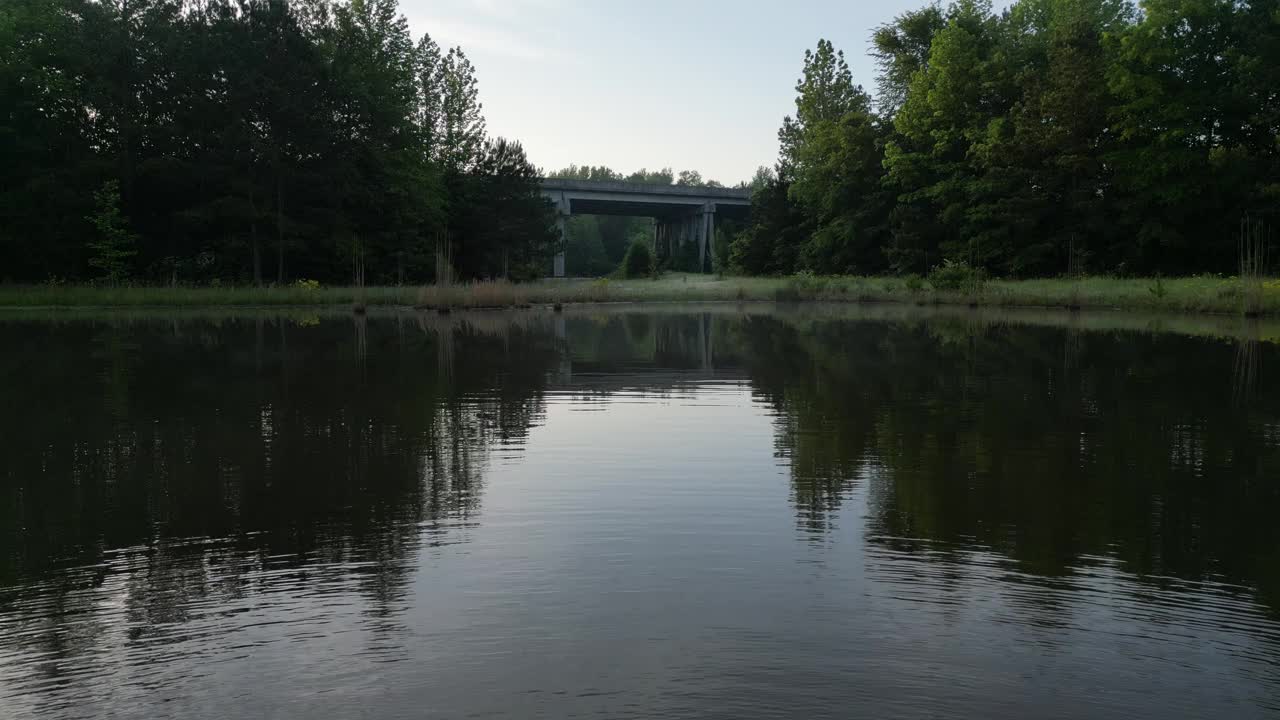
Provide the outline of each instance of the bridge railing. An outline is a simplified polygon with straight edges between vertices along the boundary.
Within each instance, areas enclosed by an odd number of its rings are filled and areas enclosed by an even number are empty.
[[[543,178],[541,183],[544,190],[623,192],[732,199],[737,200],[750,200],[752,192],[748,189],[728,188],[720,188],[666,184],[642,183],[622,181],[592,181],[556,178]]]

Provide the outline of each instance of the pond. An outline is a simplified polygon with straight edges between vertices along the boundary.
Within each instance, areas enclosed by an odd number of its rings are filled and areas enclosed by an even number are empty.
[[[0,716],[18,718],[896,717],[1069,718],[1276,717],[1280,710],[1280,352],[1267,331],[1225,319],[1184,324],[1124,315],[732,304],[697,306],[629,306],[442,315],[395,312],[366,316],[312,311],[12,314],[0,317]]]

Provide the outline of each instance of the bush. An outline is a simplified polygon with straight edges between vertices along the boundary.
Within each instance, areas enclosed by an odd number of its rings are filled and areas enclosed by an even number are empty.
[[[629,246],[622,263],[623,276],[628,279],[652,276],[654,270],[653,255],[647,243],[637,239]]]
[[[936,266],[929,274],[928,279],[933,289],[941,291],[970,291],[979,289],[983,280],[983,269],[971,267],[966,261],[945,260],[942,265]]]
[[[905,286],[910,293],[917,293],[923,290],[923,279],[918,275],[912,274],[905,277]]]

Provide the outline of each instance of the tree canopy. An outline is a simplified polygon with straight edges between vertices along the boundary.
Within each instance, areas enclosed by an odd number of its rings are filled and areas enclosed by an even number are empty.
[[[825,39],[805,55],[794,113],[782,121],[777,172],[758,189],[752,222],[736,237],[730,255],[738,270],[754,273],[827,273],[924,272],[950,258],[1010,276],[1056,275],[1074,267],[1109,273],[1229,272],[1236,267],[1237,230],[1243,216],[1271,220],[1280,204],[1280,19],[1280,0],[1145,0],[1140,8],[1125,0],[1019,0],[998,13],[984,0],[960,0],[902,14],[874,32],[872,54],[879,67],[875,100],[854,83],[842,54]]]
[[[0,5],[0,281],[84,280],[126,274],[141,282],[286,282],[302,277],[349,283],[355,258],[375,283],[429,279],[437,250],[452,257],[462,277],[542,274],[558,243],[552,211],[536,195],[537,172],[516,142],[487,137],[475,69],[461,48],[442,49],[427,35],[415,42],[394,0],[8,0]],[[109,212],[110,238],[133,240],[109,272],[101,271],[103,212]]]

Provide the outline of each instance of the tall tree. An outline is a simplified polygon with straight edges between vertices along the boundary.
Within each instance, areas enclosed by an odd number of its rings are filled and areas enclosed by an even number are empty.
[[[457,239],[454,257],[456,268],[466,277],[504,277],[527,279],[543,275],[558,249],[559,235],[555,227],[554,210],[542,195],[538,169],[528,161],[525,151],[519,143],[498,138],[486,142],[473,172],[462,179],[462,192],[456,203],[459,210],[452,227]]]
[[[1243,59],[1245,25],[1257,25],[1274,38],[1280,29],[1273,2],[1240,4],[1231,0],[1146,0],[1140,22],[1114,40],[1116,58],[1109,71],[1110,84],[1119,101],[1111,117],[1119,146],[1108,158],[1115,166],[1120,219],[1135,239],[1120,261],[1139,267],[1163,266],[1167,271],[1226,270],[1234,266],[1234,240],[1229,239],[1241,213],[1255,197],[1249,180],[1250,150],[1273,139],[1275,127],[1251,133],[1250,116],[1259,109],[1256,96],[1251,100],[1246,78],[1260,68]]]
[[[933,38],[945,24],[945,16],[939,5],[933,4],[919,10],[909,11],[899,15],[892,21],[877,28],[873,33],[871,55],[875,60],[879,70],[877,77],[879,110],[890,118],[906,99],[912,78],[919,72],[927,68]]]
[[[465,172],[475,167],[482,157],[485,149],[486,125],[482,112],[483,106],[479,100],[477,80],[474,67],[461,48],[456,47],[449,50],[443,59],[440,76],[441,98],[441,109],[436,134],[437,162],[449,172]]]
[[[836,51],[830,41],[823,39],[818,41],[817,50],[806,50],[802,77],[796,82],[796,113],[785,117],[779,133],[780,148],[779,173],[787,177],[794,171],[801,145],[805,142],[805,136],[813,127],[825,121],[837,121],[858,102],[860,90],[856,88],[842,51]]]
[[[982,250],[971,243],[973,227],[986,221],[982,212],[971,213],[970,199],[979,188],[969,153],[976,141],[1005,131],[1002,120],[1011,103],[1007,74],[1001,72],[997,52],[999,27],[987,0],[961,0],[949,9],[946,25],[933,37],[927,65],[913,75],[906,100],[894,118],[895,137],[886,146],[887,181],[898,197],[893,212],[891,244],[886,252],[897,269],[921,271],[940,260],[942,255],[960,256],[982,263]]]

